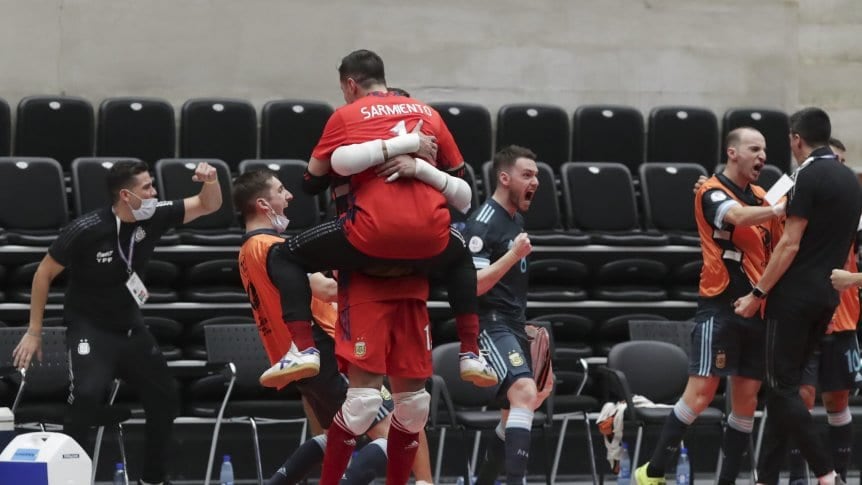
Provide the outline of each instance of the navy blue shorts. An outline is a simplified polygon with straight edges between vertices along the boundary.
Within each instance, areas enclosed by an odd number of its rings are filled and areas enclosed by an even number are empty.
[[[739,376],[763,381],[765,374],[765,324],[741,323],[736,317],[720,313],[707,315],[694,325],[691,335],[691,353],[689,361],[689,374],[700,376]]]
[[[820,392],[829,392],[854,389],[862,386],[862,364],[857,336],[855,331],[849,330],[824,335],[820,342],[820,347],[809,360],[803,372],[801,384],[816,386]]]
[[[497,374],[499,378],[496,391],[497,398],[501,407],[508,408],[507,391],[515,381],[521,378],[533,378],[532,364],[529,343],[526,338],[515,334],[511,329],[501,326],[483,328],[479,336],[479,346],[491,366]]]

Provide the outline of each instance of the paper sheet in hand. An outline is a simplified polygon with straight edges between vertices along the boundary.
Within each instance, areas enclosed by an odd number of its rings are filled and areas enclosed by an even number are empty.
[[[794,185],[794,181],[787,175],[783,174],[768,191],[765,196],[765,200],[771,205],[775,205]]]

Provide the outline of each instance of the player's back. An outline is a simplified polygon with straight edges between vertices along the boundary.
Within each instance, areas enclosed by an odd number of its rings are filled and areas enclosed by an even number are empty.
[[[373,168],[351,177],[349,202],[346,223],[350,240],[358,249],[372,256],[397,259],[415,259],[429,257],[440,253],[448,243],[450,216],[445,199],[439,191],[424,183],[413,179],[406,179],[388,183],[376,174]],[[412,131],[421,120],[423,124],[421,130],[423,134],[436,136],[438,141],[438,155],[436,163],[441,169],[456,167],[464,162],[446,125],[435,110],[418,100],[388,93],[372,93],[338,109],[327,124],[324,134],[313,154],[314,158],[329,160],[333,151],[339,146],[389,138]]]

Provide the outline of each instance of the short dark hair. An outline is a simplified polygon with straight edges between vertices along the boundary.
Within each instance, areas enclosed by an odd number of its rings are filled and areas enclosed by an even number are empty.
[[[814,147],[827,145],[831,136],[831,123],[828,114],[822,109],[815,107],[809,107],[798,111],[791,115],[790,120],[790,133],[799,135],[809,146]]]
[[[387,91],[391,93],[393,93],[399,96],[407,97],[411,97],[409,93],[406,90],[396,87],[387,86]]]
[[[119,193],[124,189],[129,189],[134,185],[135,177],[140,174],[145,172],[149,172],[149,168],[145,161],[121,161],[113,164],[107,173],[106,180],[106,185],[112,204],[119,200]]]
[[[493,166],[495,176],[498,176],[502,172],[512,168],[516,162],[518,158],[525,158],[536,161],[537,157],[534,152],[527,148],[515,145],[510,145],[503,148],[494,155]]]
[[[374,84],[385,84],[385,77],[384,64],[382,58],[375,53],[369,50],[361,49],[352,52],[343,58],[338,69],[341,81],[345,81],[349,78],[353,78],[355,82],[365,89]]]
[[[269,190],[269,183],[272,178],[278,178],[278,174],[270,169],[261,168],[246,172],[237,177],[233,184],[233,192],[232,196],[235,208],[241,213],[244,218],[254,212],[254,201],[258,198],[264,196],[265,192]]]
[[[725,145],[725,149],[740,142],[742,138],[742,133],[747,130],[754,131],[760,133],[759,130],[749,126],[740,126],[728,132],[726,136],[724,141]]]
[[[840,139],[833,137],[831,137],[828,142],[829,146],[835,147],[843,151],[846,151],[846,147]]]

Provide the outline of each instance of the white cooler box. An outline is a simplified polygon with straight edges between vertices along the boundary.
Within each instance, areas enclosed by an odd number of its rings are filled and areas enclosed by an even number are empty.
[[[19,435],[13,439],[0,455],[0,485],[86,485],[90,483],[92,464],[91,459],[78,443],[68,436],[61,433],[45,432],[36,432]]]

